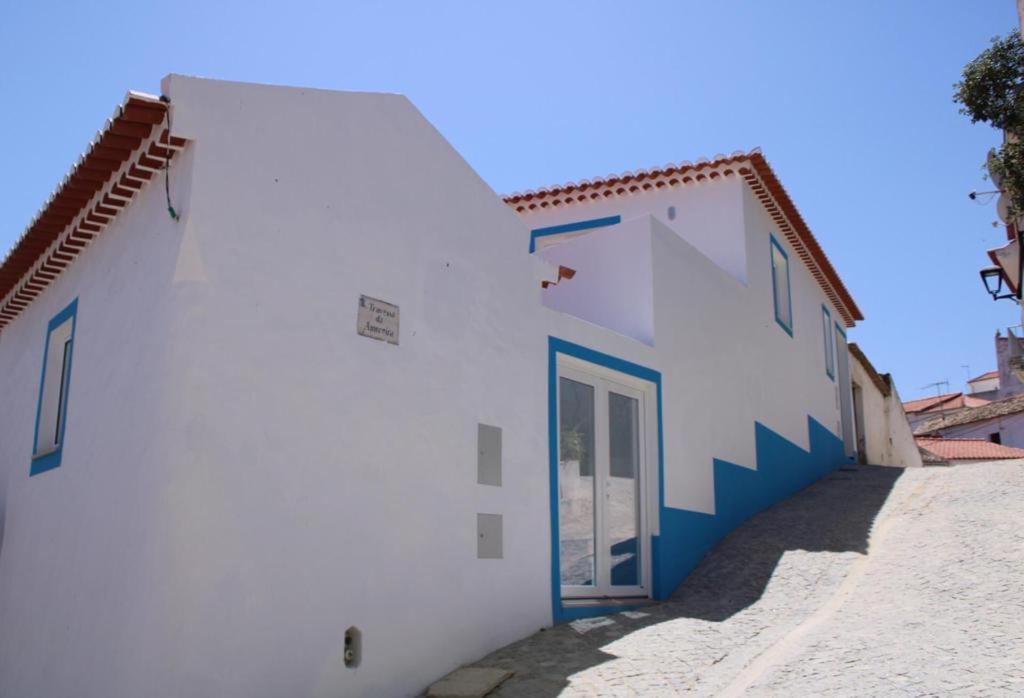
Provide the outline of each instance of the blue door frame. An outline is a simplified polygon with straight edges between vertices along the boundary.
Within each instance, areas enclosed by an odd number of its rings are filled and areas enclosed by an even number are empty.
[[[664,507],[663,487],[664,469],[662,434],[662,391],[661,374],[657,371],[586,347],[553,337],[549,337],[549,451],[551,530],[551,587],[553,622],[557,624],[579,618],[601,615],[609,612],[627,610],[629,605],[566,607],[562,605],[560,563],[558,481],[558,395],[557,362],[559,355],[571,357],[652,383],[656,391],[657,441],[658,455],[658,502],[659,518]],[[649,583],[653,598],[654,575],[652,563],[652,579]],[[650,547],[652,557],[657,555],[653,541]]]

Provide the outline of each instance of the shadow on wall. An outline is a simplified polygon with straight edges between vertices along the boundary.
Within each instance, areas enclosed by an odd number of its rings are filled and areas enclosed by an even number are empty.
[[[851,466],[830,474],[786,500],[750,518],[713,548],[666,602],[643,608],[644,617],[615,616],[615,622],[581,635],[569,624],[546,630],[485,657],[476,666],[501,667],[515,672],[495,695],[556,696],[567,687],[571,675],[617,658],[603,648],[634,632],[661,623],[689,619],[712,624],[712,628],[759,601],[786,551],[867,553],[870,534],[877,515],[903,472],[901,468],[874,466]],[[706,633],[694,635],[694,643],[711,640]]]

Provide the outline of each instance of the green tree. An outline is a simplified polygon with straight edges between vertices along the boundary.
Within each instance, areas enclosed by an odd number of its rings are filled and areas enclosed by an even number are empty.
[[[1000,187],[1008,197],[1012,213],[1024,212],[1024,144],[1018,140],[1018,134],[1024,134],[1024,43],[1019,32],[1014,31],[1005,37],[992,39],[992,45],[964,67],[962,80],[955,84],[954,101],[961,105],[960,111],[971,119],[972,123],[984,122],[1004,131],[1007,135],[1004,144],[990,156],[990,169],[1000,181]]]

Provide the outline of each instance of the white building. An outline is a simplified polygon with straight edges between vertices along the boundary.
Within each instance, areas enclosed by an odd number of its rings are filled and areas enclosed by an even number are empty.
[[[711,546],[744,519],[855,457],[855,439],[846,334],[861,312],[759,151],[511,196],[503,202],[404,97],[218,82],[171,75],[161,84],[165,100],[132,93],[0,266],[0,453],[4,529],[0,554],[0,696],[150,696],[409,695],[459,665],[548,624],[668,597]]]
[[[994,395],[998,392],[1000,385],[1000,376],[998,370],[992,370],[979,375],[967,381],[970,394],[975,395]]]
[[[851,358],[851,378],[858,457],[862,463],[903,467],[919,467],[923,466],[922,457],[891,374],[879,374],[857,344],[851,343],[849,347]]]
[[[922,436],[968,439],[983,439],[990,442],[1017,448],[1024,447],[1024,395],[989,402],[981,406],[963,409],[951,414],[941,414],[915,424],[913,428],[915,435]]]

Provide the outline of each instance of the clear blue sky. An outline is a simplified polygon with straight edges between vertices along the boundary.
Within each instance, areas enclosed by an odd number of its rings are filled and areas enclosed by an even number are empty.
[[[994,329],[1020,323],[1019,309],[1009,301],[992,302],[984,293],[976,271],[987,262],[984,251],[1003,240],[992,205],[980,206],[967,200],[968,191],[988,188],[980,170],[986,151],[1000,139],[997,133],[958,114],[949,97],[964,64],[1017,22],[1013,0],[802,2],[319,2],[51,2],[0,3],[0,250],[7,250],[129,88],[158,93],[160,77],[170,72],[229,79],[406,94],[498,192],[504,192],[761,146],[868,318],[852,334],[880,370],[893,372],[904,399],[927,393],[920,386],[940,379],[962,388],[966,363],[975,374],[994,367]]]

